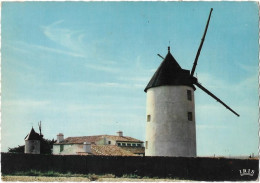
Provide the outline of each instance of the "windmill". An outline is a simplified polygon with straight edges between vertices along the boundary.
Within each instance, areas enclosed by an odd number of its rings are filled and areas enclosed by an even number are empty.
[[[145,156],[171,156],[196,157],[196,135],[195,112],[194,91],[196,90],[195,85],[223,105],[229,110],[236,115],[239,116],[237,113],[221,100],[199,83],[197,78],[194,75],[198,60],[205,38],[213,9],[211,8],[204,33],[195,58],[191,72],[188,70],[182,69],[170,52],[170,47],[168,47],[168,53],[165,58],[159,54],[157,55],[163,59],[163,61],[154,74],[144,91],[147,93],[147,107],[146,112],[147,116],[146,131],[146,142]]]

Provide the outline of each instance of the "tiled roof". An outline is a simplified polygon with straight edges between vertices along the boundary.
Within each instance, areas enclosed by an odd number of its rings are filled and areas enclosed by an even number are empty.
[[[36,133],[34,129],[32,128],[30,132],[25,138],[25,140],[41,140],[41,136],[37,133]]]
[[[92,144],[91,147],[91,152],[84,152],[83,147],[83,145],[77,145],[77,148],[76,148],[72,146],[68,148],[67,148],[58,154],[65,155],[72,155],[76,153],[76,154],[81,155],[92,155],[109,156],[137,156],[137,155],[130,151],[124,149],[115,145],[96,145]]]
[[[137,139],[131,137],[125,136],[118,136],[108,135],[104,135],[104,137],[114,140],[118,142],[141,142],[139,143],[144,142]]]
[[[102,135],[98,135],[96,136],[87,136],[73,137],[69,137],[65,138],[63,142],[59,143],[56,144],[84,144],[82,143],[87,142],[94,143],[102,138]]]
[[[98,135],[96,136],[89,136],[73,137],[69,137],[65,139],[64,140],[64,141],[60,143],[55,143],[58,144],[81,144],[85,142],[95,143],[97,141],[103,138],[105,138],[117,141],[118,142],[137,142],[142,143],[144,142],[137,139],[130,137],[124,136],[108,135]]]
[[[149,88],[168,85],[184,85],[193,87],[195,91],[195,86],[194,88],[193,83],[190,77],[190,71],[188,70],[182,69],[170,52],[170,50],[161,64],[156,71],[146,87],[144,91],[146,92]]]
[[[93,145],[91,146],[92,154],[95,155],[112,156],[136,156],[135,154],[129,151],[123,149],[115,145]]]
[[[124,146],[120,146],[120,148],[125,149],[123,150],[129,151],[135,154],[144,154],[145,152],[145,148],[143,147],[129,147],[125,146],[124,148]]]

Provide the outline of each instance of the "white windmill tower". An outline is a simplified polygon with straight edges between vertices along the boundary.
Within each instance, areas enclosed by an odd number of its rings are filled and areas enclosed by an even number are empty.
[[[211,9],[203,36],[191,71],[182,69],[170,52],[170,48],[168,46],[168,53],[165,58],[157,54],[164,59],[146,87],[144,91],[147,92],[147,108],[146,112],[147,116],[146,129],[146,143],[145,156],[171,156],[194,157],[196,156],[196,134],[195,111],[194,93],[195,89],[195,85],[201,89],[222,104],[228,109],[238,116],[240,116],[213,94],[201,85],[193,75],[195,70],[200,53],[207,31],[211,15],[213,9]]]
[[[31,131],[30,132],[25,138],[25,149],[24,153],[33,154],[40,154],[40,145],[42,136],[35,132],[34,128],[32,127]]]

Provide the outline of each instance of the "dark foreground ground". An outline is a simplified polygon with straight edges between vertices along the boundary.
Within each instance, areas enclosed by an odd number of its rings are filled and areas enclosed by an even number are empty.
[[[3,180],[9,180],[16,177],[11,177],[8,175],[23,176],[28,175],[38,178],[42,176],[52,177],[53,176],[61,178],[62,177],[56,174],[67,174],[65,175],[79,174],[83,175],[83,178],[93,179],[93,177],[88,177],[88,175],[95,175],[99,176],[97,180],[101,180],[101,178],[110,178],[121,181],[120,178],[126,178],[135,179],[132,181],[140,181],[138,179],[142,179],[141,181],[145,181],[145,179],[160,179],[161,182],[164,179],[171,181],[178,180],[215,181],[253,181],[258,179],[259,171],[259,159],[243,159],[221,158],[205,158],[199,157],[195,158],[177,157],[128,157],[116,156],[91,156],[69,155],[65,156],[57,155],[41,155],[25,154],[3,153],[1,155],[2,160],[1,160]],[[100,175],[112,175],[115,177],[100,177]],[[40,172],[38,174],[34,172]]]
[[[14,182],[89,182],[94,180],[84,177],[52,177],[34,176],[3,176],[2,179],[2,181]],[[139,178],[104,178],[100,177],[101,178],[99,178],[93,181],[99,182],[166,182],[183,181],[187,182],[187,180],[183,180],[167,179],[163,179]]]

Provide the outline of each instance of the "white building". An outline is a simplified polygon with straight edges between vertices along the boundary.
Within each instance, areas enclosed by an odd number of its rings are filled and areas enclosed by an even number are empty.
[[[147,117],[146,128],[146,133],[145,156],[171,156],[194,157],[196,156],[196,135],[195,116],[194,93],[195,88],[192,83],[189,70],[182,69],[170,52],[170,48],[168,48],[168,53],[163,61],[153,76],[145,89],[147,93],[147,104],[146,113]]]
[[[57,135],[57,142],[53,146],[53,154],[72,155],[72,154],[89,155],[100,155],[123,156],[129,156],[144,155],[143,141],[127,136],[123,136],[123,132],[119,131],[116,135],[104,135],[90,136],[72,137],[68,137],[64,139],[64,137],[61,133]]]

